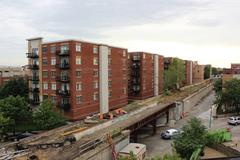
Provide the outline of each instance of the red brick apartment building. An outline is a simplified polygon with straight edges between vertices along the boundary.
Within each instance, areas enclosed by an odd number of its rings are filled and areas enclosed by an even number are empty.
[[[236,64],[231,64],[231,68],[224,68],[223,71],[223,75],[222,80],[223,78],[223,84],[227,81],[232,80],[234,78],[240,79],[240,64],[238,64],[234,63]]]
[[[75,40],[66,40],[54,42],[45,42],[43,43],[41,38],[35,38],[31,39],[28,39],[28,49],[29,67],[31,70],[31,75],[29,85],[33,92],[29,93],[29,96],[32,100],[33,104],[37,104],[43,100],[46,99],[52,100],[60,110],[62,110],[69,119],[74,120],[80,119],[97,112],[106,113],[112,109],[122,107],[128,103],[128,93],[127,89],[128,85],[128,62],[127,49],[101,44]]]
[[[163,70],[164,72],[163,56],[158,55],[144,52],[130,52],[129,55],[129,64],[130,68],[129,81],[128,93],[129,99],[145,99],[151,97],[156,96],[163,92]]]
[[[200,83],[204,81],[204,70],[205,66],[204,65],[200,65],[196,62],[194,62],[193,65],[193,84]]]

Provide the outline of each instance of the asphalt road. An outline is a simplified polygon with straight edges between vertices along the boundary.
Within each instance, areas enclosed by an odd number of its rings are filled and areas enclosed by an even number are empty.
[[[141,132],[144,134],[139,135],[139,143],[142,143],[147,145],[147,157],[160,156],[162,156],[167,153],[171,153],[172,152],[172,148],[171,146],[172,140],[165,140],[161,139],[160,134],[165,130],[169,128],[167,127],[162,127],[157,129],[157,133],[153,136],[151,135],[151,131],[147,131],[147,129],[145,129]],[[193,107],[192,108],[187,117],[184,118],[176,122],[175,126],[172,128],[180,128],[185,124],[186,124],[188,120],[192,117],[197,117],[201,118],[204,123],[208,128],[209,124],[209,118],[210,108],[213,104],[213,102],[215,98],[214,92],[212,92],[201,101],[202,102]],[[216,128],[222,125],[222,124],[227,125],[225,120],[221,120],[221,122],[218,126],[218,121],[214,120],[212,126],[216,126]],[[225,127],[227,126],[223,126],[223,128]]]

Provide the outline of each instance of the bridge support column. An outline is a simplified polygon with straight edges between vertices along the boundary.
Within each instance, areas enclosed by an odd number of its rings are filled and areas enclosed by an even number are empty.
[[[153,128],[152,133],[152,135],[155,135],[156,134],[156,130],[157,126],[156,128],[157,120],[156,119],[152,121],[151,124]]]
[[[133,143],[137,143],[138,141],[138,133],[139,132],[135,131],[131,134],[131,140]]]

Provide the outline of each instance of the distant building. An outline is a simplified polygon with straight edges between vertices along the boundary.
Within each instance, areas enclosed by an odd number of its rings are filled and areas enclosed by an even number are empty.
[[[204,65],[200,65],[196,62],[194,62],[193,65],[193,84],[200,83],[204,81],[204,68],[205,66]]]
[[[185,76],[184,85],[192,85],[193,81],[193,62],[189,60],[185,60]]]
[[[162,93],[163,93],[163,85],[164,81],[163,77],[164,73],[164,60],[163,56],[155,54],[143,52],[130,52],[129,55],[130,73],[129,82],[128,93],[129,99],[145,99],[151,97],[156,96]]]
[[[240,64],[238,64],[234,63],[236,64],[231,64],[231,68],[224,68],[223,71],[223,77],[222,75],[223,84],[227,81],[234,79],[232,78],[240,79]]]
[[[20,77],[27,78],[27,73],[28,75],[27,70],[25,66],[23,67],[0,67],[0,86],[5,84],[5,83],[13,78]]]

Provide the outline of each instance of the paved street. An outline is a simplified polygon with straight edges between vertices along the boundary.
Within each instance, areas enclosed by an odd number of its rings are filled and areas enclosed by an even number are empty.
[[[161,127],[163,128],[158,128],[157,133],[157,134],[153,136],[149,135],[140,135],[139,142],[147,145],[147,156],[153,156],[157,155],[161,156],[167,153],[171,153],[172,152],[171,143],[173,141],[169,140],[162,140],[160,137],[160,133],[166,129],[166,127]],[[202,102],[192,108],[188,115],[188,116],[183,119],[179,120],[176,124],[174,128],[180,128],[192,117],[196,116],[204,119],[202,120],[207,127],[209,123],[209,115],[210,111],[209,110],[213,103],[215,97],[213,92],[207,96]],[[214,120],[213,122],[213,126],[219,122],[217,121],[221,121],[220,125],[220,127],[222,123],[226,124],[226,119],[224,120]]]

